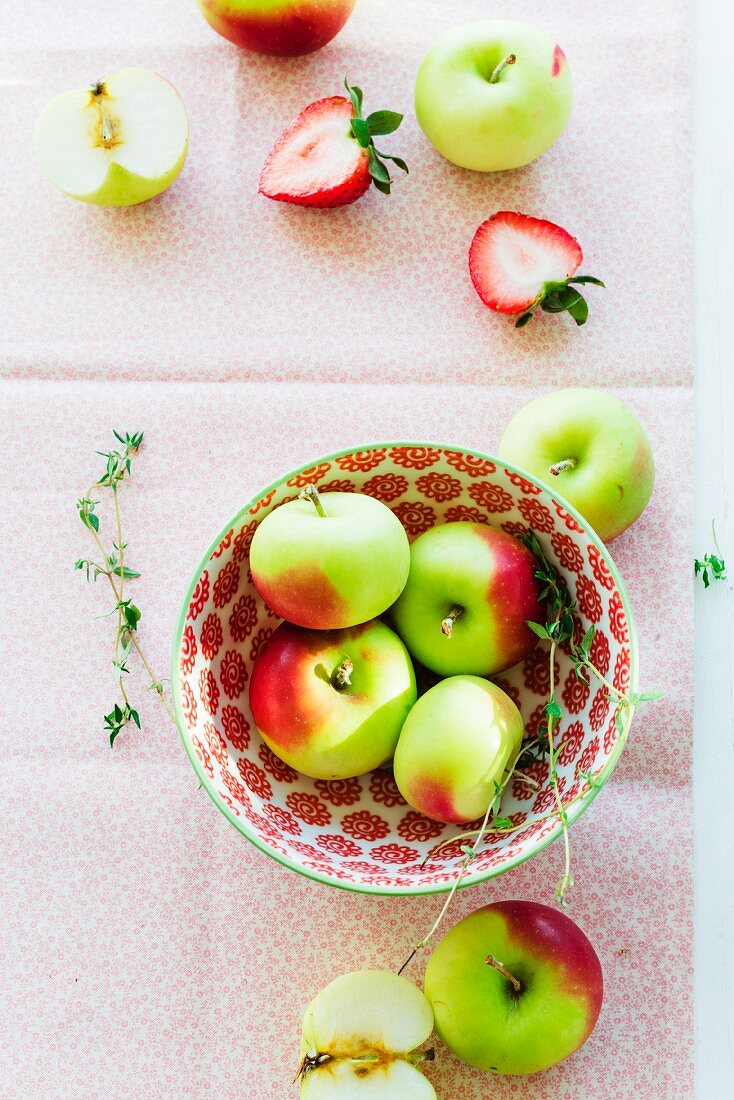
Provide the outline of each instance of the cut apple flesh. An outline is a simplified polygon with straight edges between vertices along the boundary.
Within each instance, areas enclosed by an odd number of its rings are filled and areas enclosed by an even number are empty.
[[[185,160],[188,142],[188,119],[184,105],[177,91],[167,80],[151,70],[129,67],[85,89],[59,95],[44,108],[37,121],[34,134],[34,146],[40,166],[49,179],[64,192],[81,200],[124,205],[146,199],[166,188],[176,177]]]
[[[301,1095],[309,1100],[368,1100],[373,1096],[384,1100],[435,1100],[435,1093],[429,1082],[409,1060],[412,1051],[427,1039],[433,1028],[433,1011],[423,993],[407,979],[386,971],[362,971],[340,976],[317,995],[308,1007],[303,1019],[301,1053],[303,1059]]]
[[[436,1094],[430,1082],[414,1066],[403,1060],[396,1060],[380,1065],[371,1065],[366,1062],[336,1061],[309,1072],[303,1080],[300,1093],[302,1100],[383,1100],[436,1100]]]

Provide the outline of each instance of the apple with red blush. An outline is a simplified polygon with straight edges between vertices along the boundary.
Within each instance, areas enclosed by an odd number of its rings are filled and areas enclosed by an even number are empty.
[[[459,1058],[470,1065],[496,1074],[529,1074],[544,1070],[567,1058],[585,1042],[595,1027],[603,1001],[603,974],[597,954],[583,931],[562,911],[533,901],[511,900],[491,904],[465,917],[444,936],[429,958],[425,976],[425,994],[433,1006],[436,1032]]]
[[[526,621],[545,622],[534,556],[519,540],[490,525],[472,522],[456,522],[435,526],[417,537],[410,547],[410,569],[407,583],[392,611],[394,625],[415,659],[432,671],[444,676],[463,674],[489,677],[516,664],[534,648],[537,640]]]
[[[250,549],[250,566],[255,587],[271,610],[280,617],[300,626],[317,630],[335,630],[366,622],[382,614],[399,596],[407,580],[410,563],[410,549],[405,529],[390,509],[378,499],[357,493],[333,492],[320,494],[314,485],[308,485],[297,499],[279,506],[264,518],[256,530]]]
[[[319,49],[333,39],[349,18],[356,0],[196,0],[208,23],[222,36],[237,45],[261,54],[290,57],[309,53]]]
[[[523,720],[515,703],[501,688],[487,680],[474,676],[455,676],[442,680],[421,696],[408,715],[401,731],[394,757],[394,774],[399,790],[408,803],[425,816],[447,823],[462,823],[484,816],[519,754],[524,730]]]
[[[416,699],[416,683],[410,656],[398,636],[380,620],[341,630],[315,632],[283,622],[262,647],[252,669],[249,694],[251,712],[260,736],[277,756],[307,776],[329,780],[349,778],[379,767],[393,756],[403,724]]]
[[[649,503],[654,488],[655,464],[645,427],[630,407],[605,389],[573,388],[547,393],[533,399],[519,410],[506,428],[499,447],[500,456],[549,484],[575,507],[604,541],[611,540],[637,520]]]

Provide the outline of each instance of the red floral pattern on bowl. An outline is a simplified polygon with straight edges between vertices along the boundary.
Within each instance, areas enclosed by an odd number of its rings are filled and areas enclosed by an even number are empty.
[[[328,884],[366,892],[415,894],[447,890],[453,884],[462,855],[460,842],[435,849],[461,832],[461,828],[432,822],[405,805],[388,766],[361,777],[331,782],[307,779],[275,758],[256,733],[248,707],[247,688],[253,660],[275,621],[252,585],[247,564],[250,543],[258,523],[313,477],[325,488],[363,492],[383,500],[403,522],[411,539],[436,523],[465,520],[493,524],[516,536],[532,527],[578,602],[581,634],[593,623],[598,631],[591,656],[619,690],[635,690],[637,679],[636,640],[627,595],[608,551],[568,504],[520,470],[513,470],[492,457],[432,444],[380,444],[316,459],[256,495],[214,540],[191,582],[178,624],[173,655],[175,705],[183,742],[204,788],[230,822],[256,845],[288,867]],[[559,785],[571,823],[585,810],[610,774],[624,745],[607,692],[592,678],[589,686],[577,678],[568,654],[559,649],[554,673],[563,715],[557,730]],[[467,884],[495,876],[536,854],[560,834],[546,760],[532,763],[506,788],[501,813],[520,828],[511,833],[491,832],[466,877]],[[497,679],[519,704],[529,737],[538,735],[549,685],[547,652],[541,642],[531,655]]]

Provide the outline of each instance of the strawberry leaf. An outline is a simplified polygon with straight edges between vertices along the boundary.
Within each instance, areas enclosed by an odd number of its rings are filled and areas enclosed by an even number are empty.
[[[348,80],[345,76],[344,85],[348,93],[354,109],[356,117],[361,117],[362,104],[363,100],[363,93],[361,89],[355,86],[351,86],[348,84]]]
[[[403,115],[389,110],[380,110],[370,114],[365,121],[371,135],[377,136],[390,134],[398,129],[403,119]]]
[[[365,120],[362,116],[363,93],[361,89],[349,85],[345,76],[344,84],[352,104],[354,116],[350,121],[351,134],[361,147],[368,151],[368,170],[374,186],[383,194],[390,194],[392,180],[387,167],[380,158],[391,161],[404,172],[408,173],[408,166],[402,158],[379,152],[374,146],[372,139],[373,135],[387,135],[398,129],[403,119],[403,115],[397,112],[382,110],[371,113]]]
[[[586,322],[588,316],[588,305],[582,295],[578,294],[576,300],[567,307],[569,313],[579,327]]]
[[[362,148],[369,148],[371,144],[371,135],[366,121],[359,117],[353,117],[350,123],[351,132]]]
[[[402,158],[376,150],[375,150],[380,158],[392,161],[399,168],[407,174],[410,172],[407,164]]]
[[[594,277],[588,276],[577,276],[561,281],[549,281],[543,284],[541,292],[533,306],[539,306],[546,313],[557,313],[568,312],[578,326],[585,325],[589,311],[588,304],[582,294],[571,286],[572,283],[605,286],[602,282]],[[519,317],[515,327],[522,327],[530,318],[532,311],[528,311]]]
[[[378,181],[388,185],[392,182],[387,168],[379,158],[373,146],[369,148],[369,172],[374,182]]]
[[[582,275],[573,277],[566,281],[570,284],[576,283],[579,284],[593,284],[605,288],[605,283],[595,277]]]

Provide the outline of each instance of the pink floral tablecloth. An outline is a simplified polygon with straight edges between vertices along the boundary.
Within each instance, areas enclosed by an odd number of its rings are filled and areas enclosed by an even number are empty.
[[[379,438],[438,438],[492,452],[511,413],[547,387],[581,383],[609,386],[636,409],[649,427],[660,477],[645,517],[612,546],[637,613],[644,685],[668,692],[666,701],[639,711],[615,777],[571,832],[576,864],[571,913],[592,938],[603,964],[607,993],[599,1024],[586,1046],[566,1063],[533,1079],[492,1079],[461,1065],[441,1046],[430,1075],[442,1100],[681,1098],[692,1096],[691,661],[691,400],[689,190],[689,19],[686,0],[549,5],[522,0],[503,10],[476,0],[361,0],[340,38],[312,58],[283,63],[246,56],[213,34],[191,0],[26,1],[4,11],[0,64],[0,248],[4,259],[0,300],[0,377],[3,516],[1,742],[0,1097],[217,1097],[284,1100],[291,1095],[301,1009],[316,989],[347,968],[395,965],[432,922],[441,898],[393,899],[345,894],[292,875],[247,844],[217,812],[199,786],[174,730],[136,677],[144,730],[124,732],[110,753],[100,719],[114,697],[105,590],[86,586],[72,564],[88,550],[73,504],[92,480],[113,428],[146,432],[146,444],[123,500],[144,638],[158,673],[166,676],[177,609],[202,548],[243,501],[284,469],[338,447]],[[524,170],[491,178],[463,173],[434,155],[411,116],[411,86],[419,57],[441,28],[487,14],[531,19],[552,28],[569,56],[576,84],[576,110],[567,134],[551,153]],[[143,207],[117,211],[86,208],[53,191],[35,171],[29,146],[33,120],[47,97],[129,63],[154,66],[180,87],[193,121],[190,160],[174,189]],[[406,123],[392,141],[412,166],[389,200],[374,192],[353,208],[329,214],[284,208],[256,196],[258,167],[278,131],[308,100],[337,92],[345,72],[365,88],[367,105],[406,110]],[[590,289],[591,321],[578,332],[567,318],[539,318],[520,333],[481,307],[466,273],[467,247],[480,220],[504,206],[557,220],[577,235],[586,252],[585,270],[606,280],[607,291]],[[516,871],[458,896],[450,920],[501,896],[550,900],[563,855],[556,845]]]

